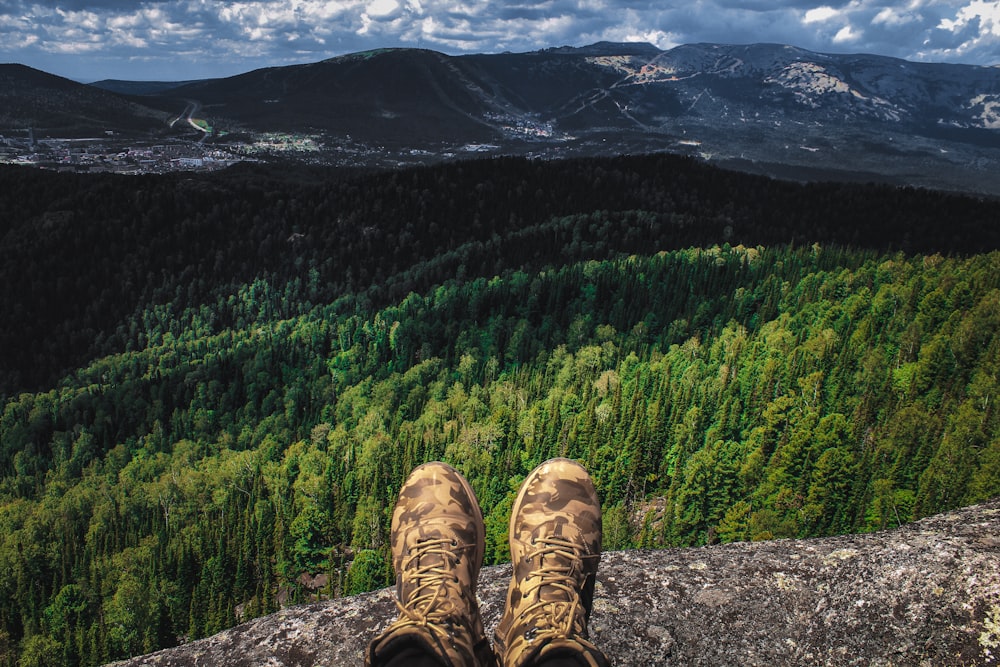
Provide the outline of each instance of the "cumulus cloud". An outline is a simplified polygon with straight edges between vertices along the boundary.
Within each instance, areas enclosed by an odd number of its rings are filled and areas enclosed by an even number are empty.
[[[923,44],[923,49],[917,56],[924,60],[956,60],[966,62],[979,62],[983,64],[1000,64],[1000,1],[963,0],[955,10],[939,15],[936,25],[927,31]]]
[[[966,6],[961,8],[954,19],[943,19],[938,27],[953,32],[958,32],[969,25],[978,24],[981,36],[1000,37],[1000,2],[987,2],[983,0],[975,0]]]
[[[909,24],[919,23],[924,20],[922,15],[917,10],[920,2],[911,2],[907,9],[903,9],[896,7],[887,7],[880,10],[872,20],[873,24],[893,27],[897,27]]]
[[[861,38],[862,34],[854,29],[851,25],[846,25],[836,32],[833,38],[833,42],[836,44],[855,42]]]
[[[1000,0],[897,0],[889,3],[872,0],[711,0],[662,2],[623,0],[243,0],[60,0],[57,8],[42,0],[0,0],[0,59],[23,62],[82,79],[111,75],[127,78],[188,78],[234,74],[261,66],[313,61],[353,51],[385,46],[418,46],[452,53],[522,51],[566,44],[581,45],[600,40],[649,42],[665,50],[689,42],[779,42],[821,51],[846,49],[875,52],[913,59],[1000,63]]]
[[[653,29],[642,32],[635,32],[625,35],[623,41],[628,42],[643,42],[652,44],[663,50],[667,50],[680,45],[679,36],[672,33],[659,30]]]
[[[400,9],[400,4],[395,0],[373,0],[367,7],[367,14],[371,16],[384,17],[394,14]]]
[[[808,24],[828,21],[840,15],[840,11],[829,6],[821,6],[807,10],[804,15],[803,19],[803,23]]]

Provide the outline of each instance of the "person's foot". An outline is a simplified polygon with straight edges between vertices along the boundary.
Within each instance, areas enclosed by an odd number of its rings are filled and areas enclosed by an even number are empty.
[[[384,665],[408,651],[427,652],[448,667],[469,667],[494,664],[484,631],[476,597],[476,585],[483,558],[485,533],[481,511],[471,487],[458,471],[443,463],[433,462],[415,468],[401,489],[392,517],[391,548],[396,578],[397,605],[400,611],[399,619],[371,642],[366,653],[365,665]]]
[[[574,461],[559,458],[543,462],[525,480],[513,505],[509,531],[513,575],[508,591],[505,610],[495,633],[495,649],[499,662],[505,667],[518,667],[557,658],[575,660],[578,665],[605,667],[610,664],[605,655],[587,639],[587,630],[601,548],[601,509],[593,483],[585,469]]]

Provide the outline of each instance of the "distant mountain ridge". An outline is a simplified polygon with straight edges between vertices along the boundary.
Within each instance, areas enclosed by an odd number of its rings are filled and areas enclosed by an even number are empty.
[[[107,131],[141,132],[164,126],[168,113],[114,93],[82,84],[19,64],[0,64],[0,135],[13,130],[20,131],[30,127],[38,130],[40,135],[47,134],[64,137],[85,136]]]
[[[882,56],[824,54],[779,44],[690,44],[663,51],[650,44],[602,42],[584,47],[556,47],[533,52],[451,56],[424,49],[385,49],[345,55],[314,63],[261,69],[232,77],[188,82],[97,82],[88,91],[125,93],[138,123],[163,130],[162,115],[179,114],[190,103],[197,103],[212,126],[231,133],[292,132],[313,134],[334,151],[351,146],[354,155],[375,149],[388,156],[421,153],[434,160],[467,150],[541,155],[633,153],[665,150],[693,154],[747,169],[816,178],[853,172],[893,182],[1000,194],[994,175],[1000,165],[1000,68],[912,62]],[[108,103],[77,87],[74,93],[87,100],[84,109]],[[75,107],[62,112],[82,124]],[[34,120],[22,113],[14,128]]]
[[[198,81],[199,80],[177,81],[136,81],[107,79],[91,83],[91,86],[123,95],[154,95],[162,92]]]
[[[270,105],[266,123],[276,123],[289,104],[302,98],[322,99],[333,90],[350,89],[361,102],[370,100],[380,113],[402,112],[393,103],[419,101],[421,95],[435,94],[440,105],[479,115],[479,120],[502,131],[486,114],[500,108],[515,114],[535,114],[543,120],[573,127],[573,118],[585,111],[613,127],[670,132],[674,120],[688,117],[725,119],[752,111],[757,119],[783,117],[813,122],[848,119],[903,123],[925,128],[941,125],[964,129],[1000,129],[1000,73],[995,68],[911,62],[881,56],[820,54],[785,45],[759,44],[740,46],[693,44],[662,51],[648,44],[599,43],[585,48],[562,47],[527,53],[452,56],[421,49],[389,49],[345,56],[311,64],[264,69],[229,78],[202,81],[172,89],[174,94],[199,92],[224,106],[224,112],[236,119],[254,117],[253,111],[242,110],[230,96]],[[412,73],[419,78],[401,89],[388,84],[405,84]],[[335,127],[338,119],[331,109],[327,121]],[[265,97],[270,94],[284,95],[286,99]]]

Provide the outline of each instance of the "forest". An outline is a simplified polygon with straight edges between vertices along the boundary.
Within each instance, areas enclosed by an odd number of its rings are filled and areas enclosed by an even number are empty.
[[[411,467],[433,458],[449,461],[469,477],[486,515],[488,563],[507,560],[506,523],[519,483],[535,464],[554,455],[573,457],[591,470],[603,502],[606,549],[660,548],[880,530],[1000,494],[1000,417],[996,405],[1000,359],[1000,203],[928,191],[841,184],[802,185],[725,172],[680,157],[646,156],[543,163],[507,158],[391,172],[242,168],[214,176],[115,177],[0,170],[0,327],[0,667],[95,665],[202,637],[290,604],[369,590],[389,583],[388,523],[397,490]]]

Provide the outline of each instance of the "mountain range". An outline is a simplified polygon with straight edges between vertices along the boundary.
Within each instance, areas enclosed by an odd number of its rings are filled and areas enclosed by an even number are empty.
[[[431,161],[468,152],[542,155],[611,154],[668,151],[693,154],[739,168],[800,179],[849,178],[1000,194],[994,175],[1000,165],[1000,67],[916,63],[881,56],[820,54],[785,45],[691,44],[665,51],[648,44],[604,42],[581,48],[561,47],[532,52],[451,56],[423,49],[388,49],[352,54],[315,63],[262,69],[227,78],[180,83],[103,81],[85,87],[17,66],[0,66],[0,130],[36,125],[36,132],[95,132],[109,129],[165,133],[167,121],[183,114],[204,116],[216,142],[246,141],[248,135],[265,132],[303,133],[316,138],[331,162],[387,161],[402,157]]]

